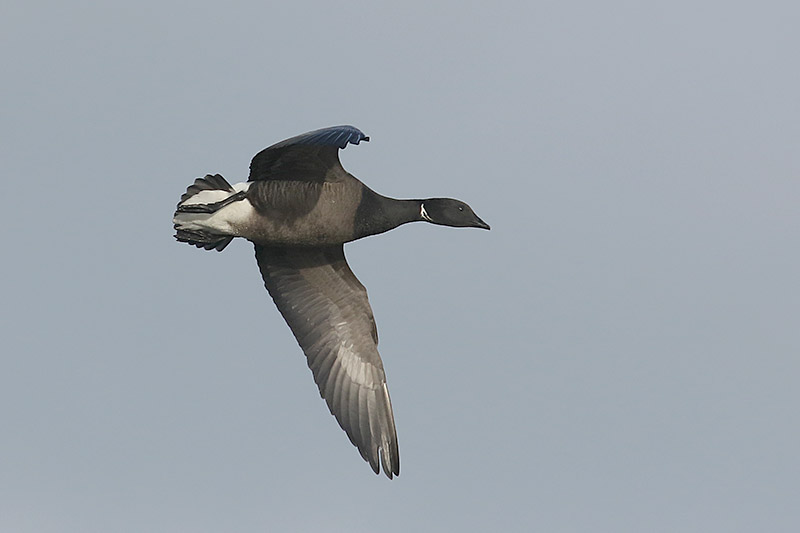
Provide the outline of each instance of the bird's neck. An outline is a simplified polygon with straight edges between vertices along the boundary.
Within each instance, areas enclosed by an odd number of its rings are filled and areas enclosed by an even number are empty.
[[[422,200],[416,199],[396,199],[380,195],[365,187],[355,220],[357,233],[361,236],[373,235],[385,232],[407,223],[423,220],[421,213]]]

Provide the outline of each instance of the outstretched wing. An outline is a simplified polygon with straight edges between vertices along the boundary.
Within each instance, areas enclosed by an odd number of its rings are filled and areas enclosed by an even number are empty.
[[[261,151],[252,159],[248,181],[267,180],[330,181],[340,181],[346,174],[338,158],[338,150],[346,147],[348,143],[358,144],[362,141],[369,141],[369,137],[355,127],[343,125],[316,130],[282,141]]]
[[[266,287],[304,352],[318,387],[330,410],[355,446],[377,474],[381,465],[388,478],[399,474],[399,453],[392,409],[382,362],[377,349],[377,332],[365,289],[348,267],[342,245],[323,248],[286,248],[255,245],[256,256]]]

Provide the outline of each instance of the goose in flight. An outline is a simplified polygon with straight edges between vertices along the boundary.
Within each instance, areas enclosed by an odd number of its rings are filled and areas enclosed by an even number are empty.
[[[394,419],[382,361],[377,350],[377,331],[366,290],[347,265],[343,248],[344,243],[390,230],[415,220],[446,226],[490,229],[465,202],[444,198],[402,200],[385,197],[371,190],[341,166],[338,150],[370,139],[353,126],[335,126],[306,133],[267,147],[252,159],[248,181],[232,185],[218,173],[196,179],[181,197],[173,217],[176,240],[209,250],[222,251],[236,236],[254,242],[256,259],[266,287],[305,354],[316,384],[331,413],[376,474],[382,470],[390,479],[399,473],[399,453]]]

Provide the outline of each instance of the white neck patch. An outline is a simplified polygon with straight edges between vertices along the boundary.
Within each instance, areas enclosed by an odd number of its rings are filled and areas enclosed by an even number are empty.
[[[433,222],[433,221],[427,213],[424,206],[424,203],[421,203],[420,214],[421,217],[425,220],[429,222]]]

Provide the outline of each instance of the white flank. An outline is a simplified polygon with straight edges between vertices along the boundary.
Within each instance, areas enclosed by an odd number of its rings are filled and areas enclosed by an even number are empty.
[[[202,190],[181,203],[181,205],[193,205],[214,203],[222,200],[230,196],[231,192],[220,190]]]
[[[193,230],[200,230],[222,235],[240,236],[241,229],[254,215],[254,209],[248,200],[244,199],[228,205],[213,213],[176,213],[172,221],[178,229]],[[243,182],[233,185],[234,192],[218,190],[203,190],[184,201],[179,205],[192,205],[216,203],[238,192],[247,190],[251,182]]]

